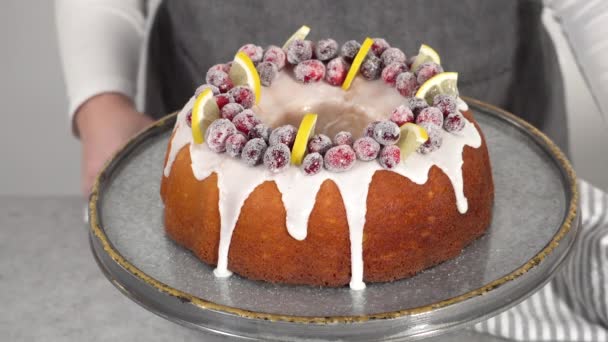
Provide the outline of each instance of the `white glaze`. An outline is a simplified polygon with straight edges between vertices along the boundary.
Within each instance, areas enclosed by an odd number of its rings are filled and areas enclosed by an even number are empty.
[[[191,144],[191,132],[185,121],[193,103],[192,98],[179,114],[164,175],[168,176],[175,157],[181,148],[190,143],[193,175],[201,181],[214,172],[218,175],[219,205],[221,224],[217,269],[213,272],[219,277],[225,277],[231,274],[227,267],[230,241],[243,204],[256,187],[266,181],[274,181],[281,193],[286,212],[286,226],[290,235],[296,240],[304,240],[307,235],[308,218],[315,204],[317,192],[324,181],[330,179],[336,183],[343,199],[348,221],[351,250],[351,290],[364,289],[362,245],[369,185],[375,172],[383,169],[376,161],[366,162],[357,161],[350,171],[342,173],[334,173],[324,170],[314,176],[307,176],[298,168],[293,166],[278,174],[271,173],[264,166],[248,167],[238,159],[212,152],[205,144],[199,145]],[[254,109],[265,123],[273,127],[288,123],[297,125],[303,113],[313,111],[319,114],[317,132],[332,134],[342,130],[361,132],[367,123],[387,117],[392,109],[403,103],[403,97],[380,82],[369,82],[359,77],[354,81],[351,89],[347,92],[322,82],[312,85],[298,84],[288,73],[284,72],[274,81],[271,92],[264,88],[261,102]],[[417,184],[425,184],[431,166],[437,166],[447,175],[453,186],[459,213],[465,213],[469,206],[463,192],[462,153],[464,146],[480,147],[481,138],[476,128],[466,119],[465,128],[457,134],[444,132],[442,147],[436,151],[425,155],[415,153],[393,170]],[[466,103],[459,98],[458,109],[462,111],[469,109]]]

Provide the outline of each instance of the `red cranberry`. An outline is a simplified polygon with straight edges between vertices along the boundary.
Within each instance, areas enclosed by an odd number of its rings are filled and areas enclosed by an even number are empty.
[[[221,117],[232,121],[236,115],[243,111],[244,109],[240,104],[236,103],[226,103],[221,110]]]
[[[282,171],[289,167],[291,155],[290,149],[287,145],[283,144],[275,144],[277,145],[272,145],[267,148],[264,154],[263,161],[264,165],[273,173],[277,173]]]
[[[455,96],[446,94],[439,94],[434,97],[433,102],[433,106],[437,107],[443,113],[444,117],[448,116],[448,115],[456,112],[457,106],[457,101]]]
[[[337,42],[332,39],[322,39],[324,40],[319,40],[315,46],[315,55],[318,60],[325,61],[331,60],[337,56],[339,47]]]
[[[234,98],[229,94],[220,94],[215,96],[215,99],[219,109],[222,110],[224,106],[228,104],[228,103],[232,103],[234,102]]]
[[[448,115],[444,120],[443,128],[447,131],[451,133],[458,132],[462,130],[464,128],[465,124],[465,119],[461,113],[456,112]]]
[[[358,159],[364,161],[368,161],[376,159],[380,150],[380,144],[370,137],[363,137],[356,140],[353,145],[354,150]]]
[[[256,124],[249,132],[249,137],[250,139],[259,138],[263,139],[264,141],[268,141],[270,133],[271,133],[272,129],[263,124]]]
[[[392,47],[393,48],[388,48],[382,53],[381,58],[382,61],[385,66],[387,66],[393,63],[400,63],[405,64],[406,62],[406,56],[400,49]]]
[[[390,47],[389,43],[384,39],[382,38],[374,38],[373,41],[374,41],[371,47],[371,51],[378,57],[380,57],[384,51]]]
[[[325,65],[321,61],[315,60],[305,60],[297,65],[294,69],[294,73],[297,80],[301,82],[306,83],[316,82],[322,79],[325,75]]]
[[[426,81],[436,75],[443,72],[443,68],[439,64],[432,62],[426,62],[419,66],[416,72],[417,80],[418,84],[422,85]]]
[[[373,138],[374,134],[374,132],[375,126],[381,121],[373,121],[367,125],[364,131],[364,136]]]
[[[207,83],[217,87],[223,94],[229,90],[233,87],[233,83],[226,72],[219,70],[209,71],[207,79],[208,79]]]
[[[378,160],[381,166],[387,169],[392,169],[399,165],[401,159],[400,152],[400,148],[394,145],[389,145],[391,146],[386,146],[382,148],[379,155]]]
[[[230,95],[234,98],[234,102],[235,102],[241,105],[245,108],[251,108],[255,102],[255,96],[253,92],[249,87],[245,86],[238,86],[231,89],[228,93]]]
[[[341,57],[336,57],[327,64],[327,68],[325,80],[330,84],[336,86],[340,86],[344,81],[349,70],[349,66],[347,62]]]
[[[351,133],[346,131],[341,131],[335,135],[333,142],[336,145],[349,145],[349,146],[353,144],[353,137]]]
[[[238,132],[227,137],[225,142],[226,150],[227,154],[232,157],[236,157],[240,156],[242,151],[244,147],[247,142],[247,139],[242,133]]]
[[[206,83],[211,83],[210,81],[211,79],[217,71],[220,71],[225,73],[228,74],[230,70],[230,66],[227,64],[216,64],[209,68],[206,74]]]
[[[262,139],[258,138],[255,138],[248,141],[245,145],[243,149],[241,154],[241,158],[247,165],[252,166],[258,165],[261,161],[267,148],[266,142]]]
[[[331,139],[327,135],[321,134],[316,134],[309,140],[308,145],[308,153],[319,153],[323,156],[333,145]]]
[[[234,117],[232,121],[235,126],[237,130],[241,132],[247,136],[252,128],[259,124],[260,120],[256,116],[254,112],[250,109],[245,109]]]
[[[340,50],[340,55],[345,58],[347,62],[351,63],[358,52],[361,46],[361,44],[355,40],[350,40],[343,44]]]
[[[287,48],[287,61],[291,64],[295,65],[307,60],[311,59],[313,55],[313,43],[308,40],[303,40],[297,39],[292,41]]]
[[[427,154],[432,152],[440,148],[443,142],[442,135],[442,129],[433,124],[426,122],[420,124],[426,131],[428,136],[428,140],[419,147],[417,151],[423,154]]]
[[[403,105],[401,105],[397,107],[391,112],[390,120],[396,124],[400,127],[404,125],[406,123],[410,123],[415,121],[415,118],[413,113],[409,106]]]
[[[427,123],[434,125],[440,128],[443,126],[443,115],[439,109],[435,107],[428,107],[422,110],[421,110],[419,114],[416,118],[416,124]]]
[[[190,110],[186,116],[186,119],[188,127],[191,127],[192,121],[192,111]]]
[[[311,153],[306,155],[302,163],[301,167],[306,175],[314,175],[320,172],[323,166],[323,157],[320,153]]]
[[[291,148],[295,140],[297,134],[297,130],[294,126],[290,125],[284,125],[273,130],[269,137],[269,145],[284,144]]]
[[[375,125],[374,129],[373,138],[379,143],[383,145],[392,145],[397,143],[400,137],[400,131],[399,126],[393,122],[389,121],[382,121]]]
[[[329,171],[338,172],[343,172],[348,170],[352,168],[356,160],[356,155],[354,151],[351,146],[345,145],[341,145],[330,148],[325,154],[324,159],[325,166]]]
[[[207,129],[205,137],[205,141],[210,149],[215,152],[219,153],[224,152],[226,148],[225,143],[227,137],[237,132],[235,126],[229,120],[225,119],[217,119]]]
[[[379,78],[382,70],[380,65],[382,64],[381,59],[372,54],[366,56],[360,68],[360,72],[363,77],[368,80],[374,80]]]
[[[263,62],[258,64],[256,68],[258,72],[260,79],[262,85],[267,87],[271,86],[272,83],[278,74],[278,67],[274,63],[270,62]]]
[[[386,83],[392,86],[395,86],[396,80],[398,75],[404,72],[408,71],[408,69],[406,65],[402,63],[392,63],[384,68],[381,73],[381,76],[385,83]]]
[[[200,86],[195,90],[195,97],[198,97],[204,90],[209,89],[211,90],[213,95],[217,95],[221,93],[220,92],[219,88],[213,85],[209,84],[204,84]]]
[[[277,46],[272,45],[266,48],[262,61],[265,62],[270,62],[275,64],[279,70],[283,69],[286,63],[286,55],[283,49]]]
[[[410,72],[403,72],[397,76],[396,83],[395,81],[396,88],[402,96],[409,97],[414,95],[417,89],[418,85],[414,74]]]
[[[259,46],[252,44],[247,44],[242,46],[239,50],[239,52],[243,52],[248,55],[251,60],[254,64],[256,64],[262,60],[263,54],[263,49]]]
[[[411,97],[407,99],[407,103],[414,114],[416,116],[418,116],[421,110],[426,108],[429,107],[428,103],[423,99],[415,97]]]

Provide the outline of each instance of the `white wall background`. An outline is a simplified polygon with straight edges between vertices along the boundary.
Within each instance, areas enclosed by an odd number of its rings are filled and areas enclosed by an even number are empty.
[[[32,195],[37,196],[79,194],[79,163],[80,153],[78,142],[71,135],[67,119],[65,98],[55,35],[53,2],[36,0],[4,0],[0,5],[0,105],[3,115],[0,125],[0,195]],[[600,116],[573,61],[572,56],[558,27],[549,15],[544,16],[558,48],[566,84],[568,108],[570,115],[571,150],[577,174],[608,191],[608,128]]]

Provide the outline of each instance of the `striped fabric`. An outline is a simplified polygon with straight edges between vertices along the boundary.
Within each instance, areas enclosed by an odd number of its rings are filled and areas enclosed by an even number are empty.
[[[573,254],[551,282],[526,300],[510,309],[486,321],[479,323],[471,329],[508,339],[520,341],[608,341],[608,194],[583,181],[579,181],[581,200],[582,226],[579,239],[575,242]]]

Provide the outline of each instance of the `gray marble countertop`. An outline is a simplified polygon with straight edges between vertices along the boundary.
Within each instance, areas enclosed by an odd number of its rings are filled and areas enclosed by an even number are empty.
[[[224,338],[201,333],[175,324],[147,311],[124,296],[107,281],[95,263],[89,248],[87,228],[83,222],[83,200],[78,197],[58,197],[36,198],[0,197],[0,302],[2,306],[0,313],[0,340],[5,341],[147,341],[229,341]],[[489,336],[463,330],[458,332],[434,338],[427,341],[504,341]]]

